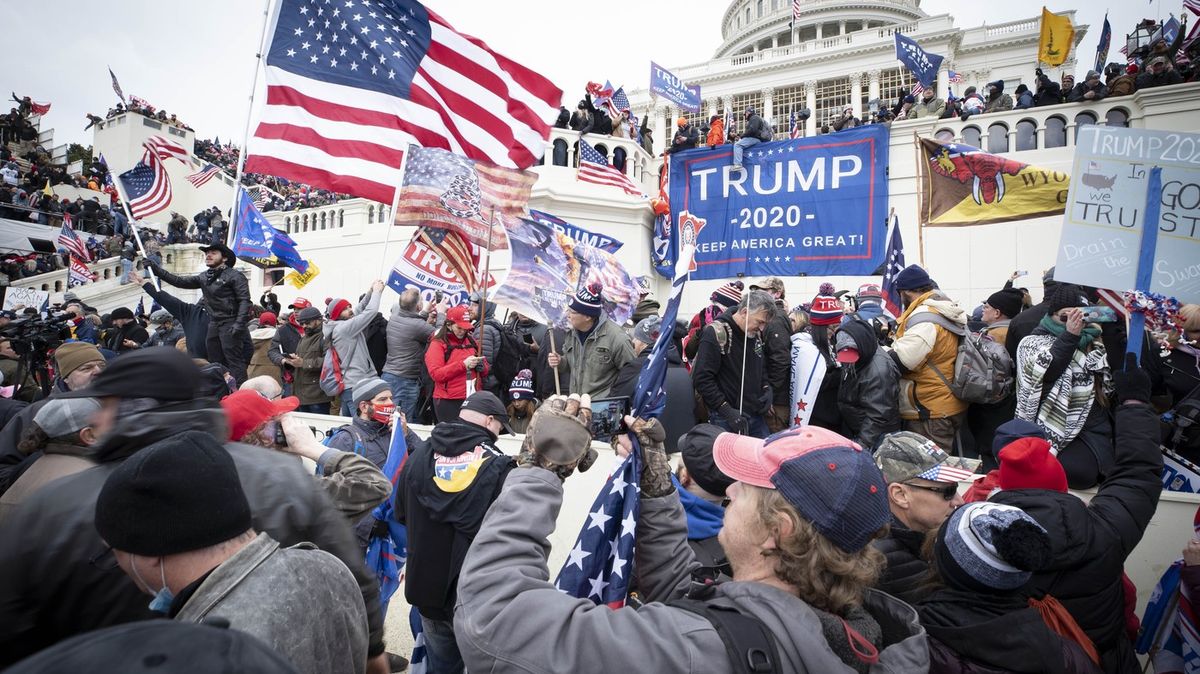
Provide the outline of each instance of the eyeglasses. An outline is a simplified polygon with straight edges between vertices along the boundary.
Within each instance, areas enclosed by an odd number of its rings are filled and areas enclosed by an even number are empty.
[[[928,491],[939,494],[945,501],[950,501],[954,499],[958,491],[958,484],[949,484],[940,487],[936,487],[907,483],[900,483],[905,486]]]
[[[106,545],[104,549],[96,554],[89,558],[89,564],[98,569],[106,571],[117,568],[118,564],[114,551],[111,545]]]

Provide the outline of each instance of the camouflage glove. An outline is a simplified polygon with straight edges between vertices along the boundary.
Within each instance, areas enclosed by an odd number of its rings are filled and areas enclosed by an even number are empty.
[[[635,434],[642,449],[641,488],[642,495],[648,498],[655,498],[667,495],[675,490],[671,478],[671,472],[664,445],[665,429],[657,419],[638,419],[633,420],[630,428]]]
[[[591,414],[589,396],[552,396],[533,414],[517,459],[518,465],[540,467],[555,473],[564,481],[577,468],[584,473],[595,461],[597,454],[590,446],[591,440],[590,428]]]

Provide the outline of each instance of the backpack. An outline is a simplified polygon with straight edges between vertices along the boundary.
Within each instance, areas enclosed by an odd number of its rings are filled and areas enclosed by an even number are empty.
[[[511,325],[503,325],[492,319],[487,319],[485,324],[496,328],[500,336],[500,343],[495,355],[494,362],[489,363],[490,372],[495,378],[502,390],[507,391],[509,386],[521,369],[523,353],[527,347]]]
[[[1012,359],[1004,345],[993,340],[987,335],[972,332],[948,320],[939,313],[928,311],[911,316],[906,324],[906,328],[925,322],[933,322],[960,337],[951,381],[930,361],[929,366],[957,399],[968,403],[995,404],[1010,396],[1014,390],[1015,380]]]
[[[762,129],[759,138],[762,142],[771,142],[774,138],[774,131],[772,125],[764,119],[762,123]]]
[[[734,608],[714,605],[704,600],[712,596],[716,588],[715,575],[711,569],[699,569],[693,573],[691,588],[686,597],[669,601],[668,605],[697,614],[710,622],[726,647],[730,662],[729,671],[734,674],[769,674],[781,672],[781,660],[774,637],[762,621],[754,616],[745,614]]]
[[[325,346],[325,353],[319,377],[319,386],[324,393],[330,396],[337,396],[342,394],[345,390],[344,374],[340,357],[332,344],[332,338],[327,338]]]
[[[1167,413],[1162,416],[1163,426],[1163,445],[1193,462],[1200,461],[1200,387],[1197,387]]]

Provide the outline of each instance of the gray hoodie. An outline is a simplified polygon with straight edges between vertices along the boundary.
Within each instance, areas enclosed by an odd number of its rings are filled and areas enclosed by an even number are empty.
[[[324,324],[324,334],[326,338],[331,338],[333,347],[337,350],[341,363],[345,388],[351,390],[358,381],[375,376],[374,366],[366,343],[365,332],[377,313],[382,292],[372,292],[364,297],[354,316],[346,320],[330,320]]]
[[[550,584],[546,559],[564,489],[557,476],[541,468],[518,468],[508,475],[503,490],[490,509],[468,553],[460,577],[455,622],[455,634],[469,672],[544,672],[595,671],[602,661],[604,671],[672,673],[729,673],[728,652],[712,624],[697,614],[661,602],[683,597],[697,563],[686,539],[686,520],[678,497],[643,498],[637,529],[636,570],[645,605],[637,610],[628,607],[615,610],[566,595]],[[720,585],[711,603],[730,606],[758,618],[775,637],[782,661],[778,671],[821,674],[855,671],[840,660],[826,640],[819,613],[797,597],[762,583],[731,582]],[[877,620],[888,638],[870,672],[907,673],[928,671],[929,661],[925,633],[913,608],[888,595],[869,589],[864,608]]]

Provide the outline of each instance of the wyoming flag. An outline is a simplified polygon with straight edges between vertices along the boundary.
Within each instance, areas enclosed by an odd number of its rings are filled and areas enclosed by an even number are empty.
[[[1064,212],[1070,177],[1065,173],[1046,170],[1001,156],[990,154],[964,144],[921,138],[918,144],[918,166],[921,178],[921,221],[926,226],[965,226],[986,224],[1060,214]]]
[[[1052,66],[1060,66],[1066,61],[1074,43],[1075,31],[1070,17],[1056,15],[1043,7],[1040,35],[1038,58],[1040,62]]]

